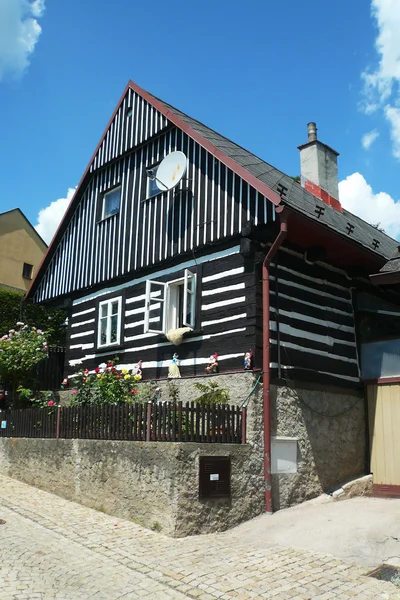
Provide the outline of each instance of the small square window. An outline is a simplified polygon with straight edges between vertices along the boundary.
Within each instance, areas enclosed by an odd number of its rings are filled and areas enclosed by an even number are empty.
[[[120,343],[121,322],[121,315],[122,297],[115,298],[100,303],[99,308],[98,342],[98,347],[117,345]]]
[[[22,277],[28,279],[32,279],[33,267],[33,265],[26,263],[24,263],[23,266]]]
[[[118,213],[120,209],[121,187],[118,187],[104,194],[103,198],[101,219],[103,220],[114,215]]]

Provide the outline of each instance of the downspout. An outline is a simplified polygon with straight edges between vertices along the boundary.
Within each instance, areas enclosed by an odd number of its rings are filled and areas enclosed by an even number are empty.
[[[269,267],[277,251],[287,235],[287,219],[288,215],[283,206],[278,206],[275,210],[280,218],[280,230],[277,236],[264,259],[262,269],[262,286],[263,308],[263,414],[264,436],[264,469],[265,491],[265,511],[272,514],[272,493],[271,470],[271,414],[270,391],[270,298]]]

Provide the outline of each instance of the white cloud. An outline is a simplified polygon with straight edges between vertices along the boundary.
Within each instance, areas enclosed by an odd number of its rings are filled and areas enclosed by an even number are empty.
[[[400,159],[400,108],[390,107],[392,106],[385,106],[385,114],[387,119],[391,125],[391,137],[393,144],[393,153],[396,158]]]
[[[400,201],[396,201],[388,194],[384,192],[374,193],[371,187],[360,173],[356,172],[349,176],[344,180],[339,183],[339,198],[343,207],[368,222],[375,225],[379,223],[388,235],[398,239],[400,236]]]
[[[72,198],[76,188],[69,188],[67,194],[66,198],[62,198],[58,199],[45,208],[40,210],[37,218],[37,222],[35,229],[44,240],[49,244],[58,227]]]
[[[34,49],[42,30],[37,20],[43,15],[45,5],[43,0],[0,0],[0,82],[5,75],[21,76],[29,64],[29,59]]]
[[[362,138],[362,145],[364,149],[368,150],[376,139],[378,138],[379,134],[377,130],[375,129],[365,134]]]

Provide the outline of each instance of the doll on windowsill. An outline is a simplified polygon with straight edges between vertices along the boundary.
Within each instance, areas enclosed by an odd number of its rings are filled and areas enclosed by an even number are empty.
[[[213,374],[218,373],[219,369],[218,360],[218,353],[216,352],[210,356],[209,363],[205,370],[207,374]]]
[[[170,363],[168,374],[168,378],[181,378],[179,367],[179,355],[176,353],[174,353],[171,364]]]

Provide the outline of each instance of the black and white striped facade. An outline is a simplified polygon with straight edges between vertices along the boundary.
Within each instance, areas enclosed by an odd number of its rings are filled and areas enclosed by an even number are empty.
[[[271,363],[272,372],[277,376],[280,365],[280,377],[289,381],[310,381],[338,386],[351,387],[358,384],[360,379],[353,300],[354,284],[344,273],[326,266],[306,263],[303,256],[282,248],[270,270]],[[258,343],[263,332],[258,331]]]
[[[164,261],[238,235],[246,222],[251,221],[255,224],[265,224],[275,219],[274,205],[177,127],[169,127],[160,133],[154,129],[154,123],[161,120],[154,117],[149,122],[153,129],[144,129],[150,138],[126,155],[96,169],[92,163],[93,173],[79,203],[34,295],[34,302],[48,301],[61,296],[67,296],[94,286],[104,284],[112,279],[132,276],[139,270],[159,265]],[[147,192],[148,179],[146,171],[174,150],[182,150],[187,157],[187,173],[176,188],[149,198]],[[121,185],[121,201],[119,213],[103,220],[98,219],[99,209],[104,193]],[[121,121],[121,137],[126,139],[125,130]],[[120,139],[115,143],[120,150]]]
[[[110,288],[106,288],[75,300],[72,309],[69,326],[67,359],[72,373],[78,364],[90,369],[118,354],[120,365],[129,368],[142,359],[146,377],[166,377],[173,352],[179,352],[182,374],[203,374],[212,353],[218,352],[221,371],[242,369],[244,353],[252,346],[255,319],[250,317],[248,308],[256,292],[254,271],[246,272],[245,262],[239,251],[239,246],[233,246],[219,252],[204,254],[200,257],[187,260],[179,265],[165,269],[156,270],[148,276],[142,277],[128,283]],[[190,269],[197,276],[196,307],[197,320],[194,332],[184,338],[183,343],[178,347],[174,346],[162,335],[155,333],[145,333],[144,320],[146,283],[147,279],[168,282],[181,277],[185,269]],[[98,317],[98,306],[101,301],[122,297],[122,334],[120,347],[104,349],[97,349]],[[156,311],[150,314],[151,320],[158,320]]]
[[[173,353],[179,352],[182,375],[202,375],[212,353],[218,352],[220,371],[242,370],[244,352],[253,349],[255,368],[262,368],[262,292],[261,269],[254,255],[243,256],[240,252],[240,238],[244,225],[250,222],[256,227],[269,224],[275,220],[275,205],[186,132],[171,121],[132,89],[128,89],[90,163],[65,224],[32,292],[34,302],[71,303],[67,336],[67,371],[70,375],[80,366],[90,369],[118,355],[122,366],[130,367],[142,359],[145,378],[166,377]],[[302,255],[282,247],[270,269],[271,365],[273,378],[322,383],[346,388],[359,385],[359,367],[352,296],[354,284],[345,274],[327,265],[307,263]],[[147,281],[166,283],[184,278],[187,271],[196,276],[195,330],[185,336],[182,344],[176,347],[162,334],[146,329],[145,322]],[[187,172],[175,189],[149,196],[147,170],[157,165],[171,152],[181,150],[187,158]],[[102,301],[117,299],[121,312],[118,344],[106,347],[99,345],[99,312]],[[119,212],[102,220],[100,211],[105,193],[120,186],[121,192]],[[156,301],[149,322],[159,320]]]

